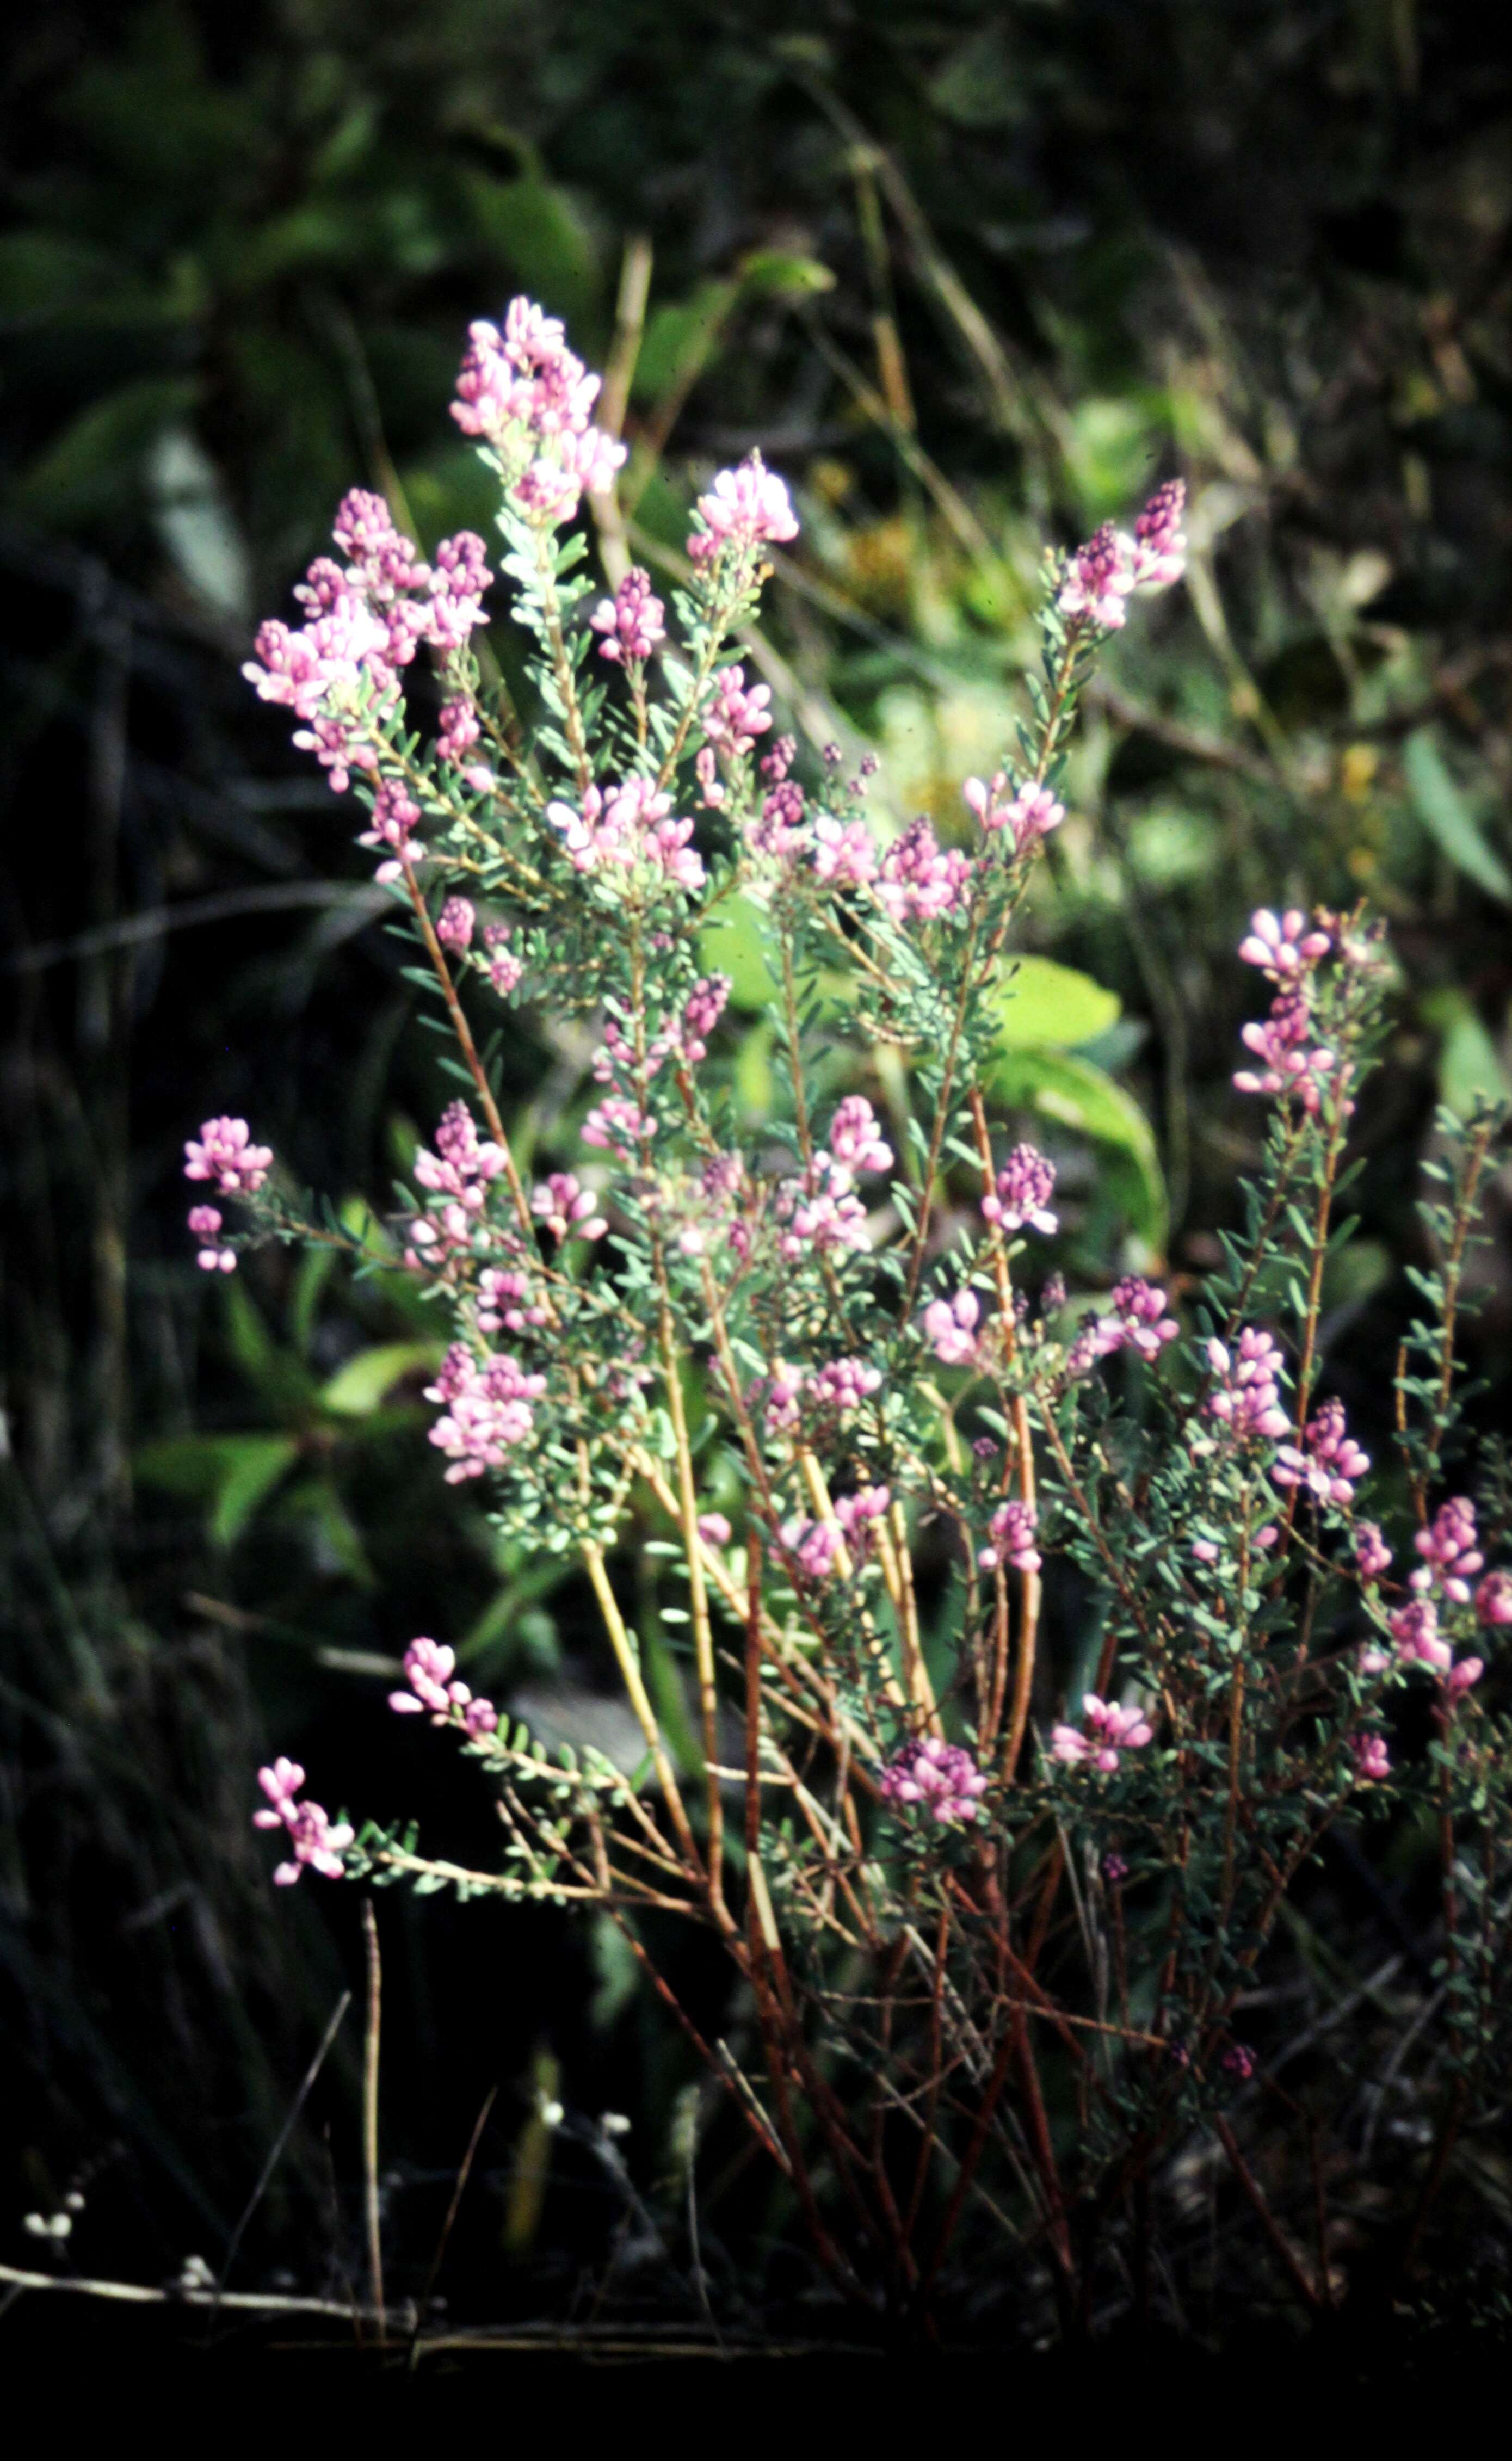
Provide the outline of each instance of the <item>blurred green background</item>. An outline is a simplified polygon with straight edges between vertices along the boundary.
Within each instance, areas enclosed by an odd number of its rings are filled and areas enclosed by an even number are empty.
[[[337,803],[238,675],[256,618],[279,610],[348,484],[383,487],[425,541],[489,518],[479,467],[444,414],[466,321],[528,289],[600,366],[642,288],[623,499],[633,552],[656,565],[712,469],[757,444],[793,485],[804,526],[769,593],[762,656],[799,733],[879,752],[884,808],[959,825],[959,780],[1010,743],[1041,560],[1179,469],[1192,488],[1190,581],[1114,644],[1087,710],[999,1091],[1061,1144],[1072,1270],[1209,1264],[1261,1121],[1228,1087],[1237,1026],[1255,999],[1230,952],[1252,905],[1370,897],[1390,917],[1402,977],[1387,1063],[1362,1114],[1361,1233],[1328,1292],[1329,1371],[1360,1425],[1380,1428],[1435,1103],[1507,1082],[1511,977],[1512,70],[1462,0],[458,0],[75,7],[15,10],[6,33],[0,509],[6,847],[0,1174],[5,1218],[0,1915],[0,2246],[27,2257],[18,2218],[84,2182],[77,2261],[159,2275],[224,2242],[359,1947],[355,1902],[316,1883],[275,1896],[248,1820],[255,1763],[275,1747],[305,1758],[327,1803],[423,1814],[435,1843],[487,1856],[493,1824],[448,1753],[387,1717],[383,1671],[417,1630],[462,1643],[470,1677],[554,1732],[615,1734],[574,1583],[501,1553],[478,1501],[443,1487],[418,1395],[436,1327],[402,1290],[275,1255],[228,1287],[196,1274],[182,1227],[181,1141],[207,1113],[237,1112],[337,1204],[376,1205],[446,1098]],[[654,2204],[697,2133],[688,2068],[607,1933],[389,1899],[380,1905],[388,1988],[383,2137],[394,2245],[428,2249],[482,2097],[496,2085],[467,2239],[478,2299],[575,2263],[629,2211],[605,2161],[559,2136],[545,2187],[535,2096],[631,2114],[632,2169]],[[251,2231],[247,2278],[355,2273],[356,2036],[349,2022]],[[524,1018],[504,1057],[522,1148],[553,1160],[584,1078],[578,1042]],[[1480,1362],[1504,1396],[1512,1311],[1504,1240],[1480,1262]],[[621,1573],[673,1701],[646,1558]],[[749,1102],[763,1101],[765,1029],[753,1020],[739,1060]],[[720,1984],[672,1942],[686,1988],[718,2019]]]

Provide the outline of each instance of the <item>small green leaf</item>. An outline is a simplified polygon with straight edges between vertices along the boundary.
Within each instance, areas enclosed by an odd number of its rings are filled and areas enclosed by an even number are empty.
[[[994,996],[1002,1019],[1000,1041],[1006,1051],[1034,1048],[1071,1050],[1094,1040],[1118,1021],[1122,1007],[1118,995],[1084,974],[1045,956],[1030,955],[1019,959],[1011,976],[1006,974]]]
[[[743,288],[779,296],[798,297],[813,296],[833,289],[837,278],[827,266],[813,258],[782,249],[756,249],[740,262],[739,271]]]
[[[1408,737],[1403,751],[1403,771],[1416,813],[1447,857],[1481,888],[1501,902],[1512,905],[1512,874],[1501,858],[1487,842],[1464,794],[1448,768],[1432,731],[1422,727]]]
[[[435,1342],[396,1342],[371,1347],[347,1361],[322,1387],[317,1398],[323,1409],[340,1416],[361,1417],[373,1412],[397,1380],[420,1368],[431,1369],[440,1361],[441,1345]]]

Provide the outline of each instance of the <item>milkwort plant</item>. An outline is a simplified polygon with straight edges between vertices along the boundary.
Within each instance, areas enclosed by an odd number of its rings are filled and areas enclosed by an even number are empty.
[[[844,2295],[924,2327],[969,2246],[1041,2283],[1066,2322],[1180,2295],[1159,2239],[1161,2184],[1194,2143],[1220,2148],[1257,2251],[1310,2309],[1336,2297],[1327,2187],[1312,2127],[1239,2027],[1268,1944],[1331,1827],[1416,1809],[1437,1837],[1442,1900],[1434,1997],[1407,2050],[1436,2112],[1402,2254],[1411,2255],[1459,2141],[1506,2094],[1509,1732],[1485,1666],[1512,1617],[1512,1573],[1489,1567],[1510,1517],[1505,1462],[1467,1485],[1456,1333],[1479,1192],[1501,1123],[1489,1108],[1454,1131],[1421,1303],[1395,1374],[1404,1530],[1366,1518],[1371,1465],[1319,1382],[1319,1312],[1354,1112],[1390,982],[1380,931],[1362,914],[1258,913],[1239,953],[1270,992],[1235,1083],[1268,1108],[1265,1156],[1209,1284],[1181,1299],[1137,1276],[1075,1295],[1035,1262],[1057,1225],[1053,1163],[993,1118],[987,1094],[1014,919],[1049,833],[1076,703],[1102,643],[1183,569],[1182,483],[1162,485],[1134,524],[1047,561],[1040,674],[1012,758],[964,789],[969,851],[919,820],[885,840],[835,747],[808,772],[732,644],[754,618],[770,548],[797,534],[787,488],[754,454],[700,496],[671,617],[639,568],[606,597],[588,577],[581,505],[608,500],[623,448],[590,423],[597,387],[539,307],[517,299],[500,326],[474,325],[452,412],[499,482],[500,575],[467,533],[423,563],[376,496],[351,493],[302,589],[303,626],[265,625],[247,675],[358,802],[460,1089],[416,1159],[397,1222],[360,1234],[287,1188],[242,1121],[212,1120],[187,1148],[201,1266],[229,1272],[249,1241],[332,1241],[415,1275],[450,1325],[430,1435],[451,1482],[483,1482],[501,1531],[581,1563],[645,1748],[639,1768],[541,1744],[461,1680],[445,1637],[413,1639],[393,1710],[444,1730],[496,1795],[504,1843],[497,1871],[438,1860],[411,1829],[331,1820],[287,1758],[260,1772],[280,1885],[317,1875],[595,1909],[619,1925],[747,2129],[789,2184],[820,2260]],[[578,1167],[525,1184],[473,1020],[493,1000],[592,1019],[594,1087]],[[760,914],[781,1083],[775,1115],[742,1126],[716,927],[741,909]],[[702,2037],[646,1945],[646,1917],[679,1915],[715,1935],[748,1993],[750,2054]],[[698,1746],[671,1740],[621,1595],[632,1544],[686,1596],[659,1613],[690,1647]],[[496,576],[526,638],[540,718],[526,734],[474,642]],[[1312,2158],[1306,2230],[1273,2202],[1245,2148],[1273,2107],[1290,2112]],[[1075,1694],[1039,1723],[1054,1671],[1040,1645],[1046,1561],[1058,1558]],[[415,732],[404,681],[424,648],[440,689],[435,738]],[[907,1098],[888,1117],[845,1083],[894,1084],[901,1055]],[[945,1560],[948,1588],[929,1628],[920,1575]]]

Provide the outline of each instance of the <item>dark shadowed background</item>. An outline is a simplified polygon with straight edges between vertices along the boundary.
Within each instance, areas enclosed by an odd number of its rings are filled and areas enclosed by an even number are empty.
[[[1008,743],[1040,559],[1180,469],[1192,488],[1192,581],[1109,655],[1072,774],[1074,813],[1025,944],[1105,988],[1041,975],[1022,1098],[1087,1132],[1067,1264],[1105,1273],[1111,1246],[1176,1276],[1210,1262],[1260,1125],[1227,1081],[1252,990],[1230,952],[1251,905],[1371,898],[1390,918],[1402,977],[1386,1064],[1362,1117],[1361,1231],[1328,1290],[1329,1377],[1379,1441],[1436,1103],[1506,1082],[1511,971],[1512,75],[1483,8],[1448,0],[458,0],[16,11],[5,35],[0,541],[3,763],[4,1658],[0,1672],[0,2253],[36,2261],[22,2217],[84,2194],[64,2262],[162,2279],[198,2252],[214,2270],[343,1986],[361,1980],[358,1898],[316,1881],[278,1894],[250,1818],[255,1765],[276,1748],[305,1760],[327,1804],[418,1815],[438,1851],[488,1856],[493,1820],[468,1768],[384,1709],[385,1669],[416,1631],[458,1642],[474,1682],[565,1733],[613,1732],[573,1581],[500,1550],[479,1499],[446,1487],[424,1435],[433,1319],[403,1291],[273,1254],[229,1285],[197,1273],[183,1226],[182,1141],[207,1114],[235,1112],[337,1204],[378,1204],[446,1098],[339,804],[238,674],[257,617],[280,611],[349,484],[381,487],[423,542],[489,517],[482,473],[444,413],[466,323],[530,290],[596,366],[648,268],[623,496],[634,552],[655,565],[712,469],[757,444],[793,483],[804,526],[769,596],[766,640],[799,731],[874,745],[897,805],[955,824],[960,779]],[[693,2069],[607,1929],[383,1897],[385,2199],[397,2276],[418,2287],[483,2098],[497,2086],[443,2290],[494,2314],[674,2246],[701,2107]],[[333,2287],[358,2277],[358,2027],[350,2016],[250,2228],[235,2279]],[[545,1020],[525,1019],[505,1055],[522,1150],[546,1160],[584,1061]],[[768,2209],[730,2140],[702,2172],[707,2262],[747,2279]],[[1504,1242],[1480,1264],[1482,1422],[1504,1421],[1512,1305]],[[709,2023],[737,2023],[693,1941],[660,1943]],[[618,2109],[637,2208],[586,2124]],[[679,1680],[647,1594],[641,1636],[669,1699]],[[741,1063],[759,1106],[768,1049],[754,1009]]]

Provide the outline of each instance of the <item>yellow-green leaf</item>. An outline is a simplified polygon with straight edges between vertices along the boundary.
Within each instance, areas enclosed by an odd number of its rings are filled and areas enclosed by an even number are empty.
[[[430,1370],[438,1364],[442,1352],[438,1342],[396,1342],[371,1347],[349,1359],[322,1387],[317,1398],[324,1410],[341,1416],[359,1417],[371,1414],[399,1379],[422,1368]]]
[[[1006,975],[995,996],[1002,1020],[1000,1041],[1004,1050],[1035,1049],[1071,1050],[1094,1040],[1117,1022],[1122,1011],[1118,996],[1082,973],[1045,956],[1029,955],[1019,959],[1013,972]]]

